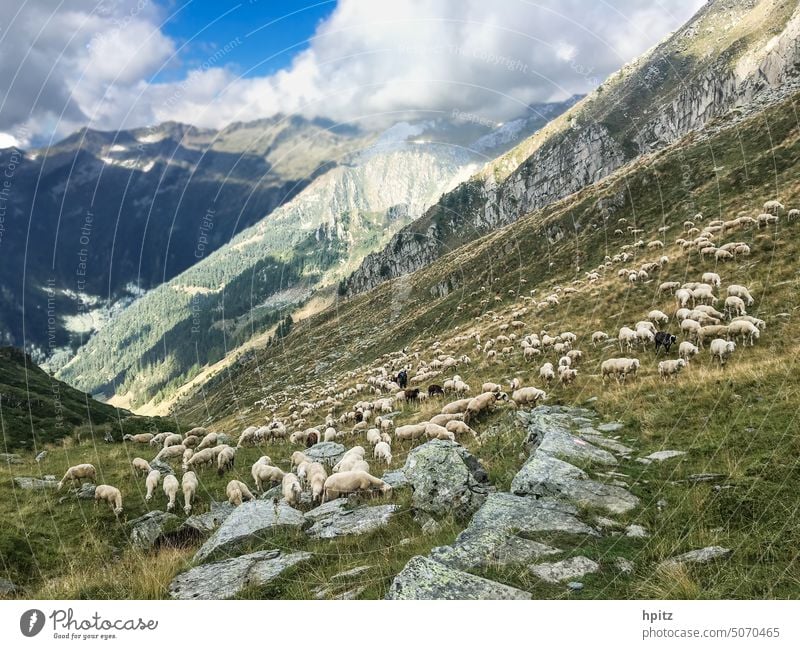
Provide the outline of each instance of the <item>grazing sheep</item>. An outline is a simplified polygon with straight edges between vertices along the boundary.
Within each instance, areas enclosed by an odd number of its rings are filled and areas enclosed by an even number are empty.
[[[594,346],[596,347],[598,343],[605,342],[609,338],[608,334],[602,331],[595,331],[592,335],[591,340]]]
[[[291,456],[291,463],[292,469],[298,466],[303,462],[314,462],[313,458],[310,457],[300,451],[294,451]]]
[[[687,307],[692,299],[692,293],[690,290],[681,288],[675,292],[675,297],[677,304],[679,308],[683,307]]]
[[[374,428],[367,431],[366,438],[368,443],[370,443],[374,447],[380,440],[380,430],[375,428]]]
[[[754,304],[754,300],[749,291],[747,287],[740,285],[730,284],[727,289],[727,295],[737,297],[741,299],[745,302],[746,306],[751,306]]]
[[[601,366],[601,373],[604,384],[607,376],[612,376],[618,381],[626,381],[628,375],[635,376],[640,366],[640,360],[633,358],[616,358],[604,360]]]
[[[454,433],[448,431],[445,427],[428,422],[425,428],[425,433],[428,438],[455,441]]]
[[[670,348],[677,340],[675,336],[667,332],[660,331],[656,333],[654,338],[655,346],[655,350],[657,354],[661,346],[663,347],[666,353],[669,353]]]
[[[686,366],[686,361],[681,358],[677,359],[672,359],[659,362],[658,367],[658,372],[664,382],[670,377],[676,377],[679,372]]]
[[[721,325],[710,325],[702,327],[697,331],[696,338],[698,344],[700,348],[703,348],[704,344],[707,340],[722,336],[727,336],[728,330],[727,326]]]
[[[770,214],[774,216],[778,216],[780,212],[785,209],[783,204],[776,200],[770,200],[765,202],[763,206],[764,212]]]
[[[160,450],[154,460],[165,460],[169,461],[180,457],[181,459],[187,448],[181,444],[167,447]]]
[[[746,311],[745,302],[739,297],[733,295],[726,298],[725,303],[725,310],[729,317],[746,315]]]
[[[391,448],[389,444],[385,442],[380,442],[376,444],[373,450],[373,455],[374,459],[379,460],[384,460],[386,465],[389,466],[392,460]]]
[[[529,361],[541,355],[542,353],[540,349],[529,346],[523,347],[523,360]]]
[[[216,455],[211,447],[196,452],[185,463],[188,468],[199,468],[206,465],[212,465],[216,459]]]
[[[496,392],[498,393],[502,391],[502,386],[496,383],[486,382],[488,383],[483,383],[481,393],[489,392]]]
[[[555,377],[555,372],[552,363],[547,363],[543,364],[539,371],[539,377],[549,385]]]
[[[281,487],[284,500],[291,506],[295,506],[299,503],[300,495],[303,492],[297,476],[292,473],[285,473],[282,479]]]
[[[659,310],[653,310],[648,313],[647,318],[652,322],[656,324],[665,324],[669,322],[669,318],[666,314]]]
[[[668,282],[664,282],[660,284],[658,290],[659,294],[667,292],[672,292],[680,287],[680,283],[675,281]]]
[[[699,353],[699,348],[690,342],[684,341],[680,343],[678,350],[679,357],[687,362],[694,356]]]
[[[369,492],[380,491],[383,495],[390,496],[392,492],[392,487],[381,479],[375,477],[364,471],[350,471],[331,475],[325,480],[322,501],[323,503],[340,497],[340,496],[363,492]]]
[[[106,501],[111,507],[115,515],[118,516],[123,510],[122,496],[120,490],[112,486],[103,484],[96,487],[94,495],[95,505],[101,500]]]
[[[161,474],[159,470],[153,469],[148,474],[145,481],[146,489],[146,493],[145,500],[149,502],[152,498],[153,494],[159,483],[161,478]]]
[[[150,464],[146,460],[137,457],[132,460],[132,466],[134,470],[143,473],[148,473],[151,469]]]
[[[229,503],[235,506],[241,505],[243,501],[249,501],[254,499],[253,495],[250,491],[247,485],[237,480],[231,480],[226,487],[226,493]]]
[[[716,273],[711,272],[707,272],[703,274],[701,279],[703,283],[707,283],[715,287],[719,287],[721,284],[721,280],[720,276]]]
[[[800,209],[790,209],[787,214],[787,219],[789,222],[800,219]]]
[[[185,447],[194,449],[198,445],[200,441],[197,436],[192,435],[190,436],[186,436],[183,441],[183,444]]]
[[[619,331],[618,340],[621,353],[623,350],[623,344],[629,351],[632,350],[638,341],[637,332],[624,325]]]
[[[173,433],[167,432],[163,432],[157,434],[153,436],[149,443],[149,445],[155,448],[163,445],[163,440]]]
[[[395,431],[395,437],[402,440],[409,439],[413,440],[425,435],[426,427],[426,423],[420,423],[418,424],[411,424],[398,427]]]
[[[728,358],[732,355],[735,350],[736,345],[735,342],[718,338],[711,341],[710,350],[712,361],[717,358],[722,368],[726,363]]]
[[[726,250],[717,249],[714,254],[716,261],[730,261],[734,259],[734,255],[730,252]]]
[[[451,421],[463,421],[463,413],[457,413],[453,414],[440,414],[433,416],[430,420],[430,422],[441,426],[445,426]]]
[[[716,303],[718,298],[716,298],[710,288],[706,287],[698,287],[692,290],[692,295],[693,303],[699,303],[704,304],[709,301],[712,305]]]
[[[473,417],[477,417],[485,411],[489,411],[493,409],[498,400],[505,400],[509,397],[504,393],[499,394],[492,392],[485,392],[473,398],[468,404],[464,414],[464,421],[469,422]]]
[[[328,476],[322,463],[313,462],[308,467],[306,471],[306,481],[311,492],[312,502],[316,503],[320,502],[324,489],[324,484]]]
[[[167,507],[167,511],[171,511],[174,509],[177,495],[180,486],[176,476],[169,474],[164,477],[162,484],[162,489],[168,500]]]
[[[347,454],[332,468],[332,473],[336,473],[357,470],[364,470],[369,471],[368,467],[363,467],[362,463],[365,463],[363,456],[354,454],[348,455]]]
[[[169,435],[164,439],[163,443],[162,448],[168,448],[168,447],[182,444],[183,440],[182,435],[175,433]]]
[[[197,451],[207,448],[215,446],[217,444],[218,434],[213,432],[207,434],[202,438],[200,442],[196,448]]]
[[[461,435],[470,434],[476,439],[478,438],[477,432],[470,427],[465,422],[457,420],[449,421],[445,426],[446,430],[457,436]]]
[[[540,401],[545,400],[547,395],[544,391],[534,387],[525,387],[514,391],[511,396],[511,400],[516,406],[533,405]]]
[[[225,447],[217,456],[218,475],[223,475],[225,471],[233,469],[235,460],[236,450],[235,448]]]
[[[743,346],[746,346],[749,341],[750,346],[753,346],[755,341],[760,338],[760,331],[755,325],[745,320],[739,320],[730,323],[728,327],[728,338],[741,338]]]
[[[701,327],[700,323],[692,319],[686,318],[681,322],[680,327],[681,331],[690,339],[696,339],[697,333]]]
[[[141,434],[134,434],[136,435],[127,434],[123,436],[123,441],[130,441],[135,443],[148,444],[150,443],[154,436],[153,434],[149,433],[143,433]]]
[[[337,432],[334,427],[329,427],[325,430],[323,438],[325,442],[334,441],[337,437]]]
[[[257,491],[263,491],[263,483],[276,483],[282,481],[284,474],[282,470],[274,466],[256,463],[251,467],[251,476],[253,477]]]
[[[732,319],[732,323],[741,320],[747,321],[756,326],[761,330],[765,330],[766,326],[765,321],[754,317],[745,315],[746,316],[738,316]]]
[[[66,482],[68,481],[72,482],[77,480],[79,482],[84,479],[95,481],[96,477],[96,472],[95,468],[92,464],[86,463],[73,466],[68,469],[61,480],[58,484],[57,489],[61,490]]]
[[[455,401],[449,403],[444,406],[441,411],[442,414],[449,414],[464,413],[468,405],[471,400],[470,398],[466,398]]]
[[[192,509],[192,503],[196,494],[199,485],[197,477],[195,473],[191,471],[187,471],[183,476],[181,481],[181,485],[184,497],[184,511],[186,515],[189,515]]]
[[[559,366],[559,379],[562,385],[566,385],[570,384],[574,381],[577,376],[577,370],[564,366]]]

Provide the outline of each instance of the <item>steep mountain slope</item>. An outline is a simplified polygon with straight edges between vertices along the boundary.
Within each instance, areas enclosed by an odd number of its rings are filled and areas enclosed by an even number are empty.
[[[169,393],[208,363],[214,363],[256,334],[260,334],[318,289],[333,286],[355,269],[366,254],[381,248],[398,229],[423,213],[440,195],[474,172],[489,150],[506,147],[575,103],[571,101],[533,108],[533,115],[493,139],[485,128],[441,120],[397,124],[380,135],[371,145],[351,154],[346,162],[322,175],[294,199],[179,276],[140,299],[93,338],[59,374],[64,380],[93,392],[127,395],[133,405],[140,405],[163,390]],[[479,136],[474,146],[470,139]]]
[[[7,182],[2,196],[3,230],[0,240],[0,341],[25,346],[40,360],[62,346],[80,344],[95,329],[100,328],[119,306],[181,272],[301,191],[309,182],[375,137],[371,134],[296,117],[277,116],[268,120],[232,125],[218,132],[172,123],[111,134],[84,129],[48,149],[21,152],[11,148],[0,152],[0,164]]]
[[[346,283],[350,295],[372,288],[381,282],[424,267],[449,250],[598,181],[636,157],[660,149],[732,110],[752,111],[791,92],[798,84],[800,52],[800,7],[788,0],[714,0],[701,9],[692,20],[661,44],[608,79],[597,90],[524,143],[488,165],[483,171],[445,196],[418,221],[400,231],[383,251],[369,256]]]

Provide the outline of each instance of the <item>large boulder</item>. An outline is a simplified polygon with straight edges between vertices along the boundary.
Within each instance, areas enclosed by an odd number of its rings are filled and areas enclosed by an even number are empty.
[[[539,406],[527,414],[527,428],[528,432],[526,442],[533,453],[544,452],[552,456],[582,463],[594,463],[606,465],[614,465],[619,462],[611,452],[597,447],[571,432],[571,426],[577,423],[575,417],[571,411],[555,410],[549,406]]]
[[[26,490],[33,490],[56,489],[59,483],[54,479],[50,480],[31,477],[15,477],[13,480],[16,487]]]
[[[253,500],[239,505],[226,519],[195,555],[196,562],[204,561],[216,553],[229,552],[244,544],[264,539],[274,530],[289,528],[300,529],[306,524],[303,514],[282,501],[275,503],[263,500]]]
[[[597,531],[577,518],[577,509],[572,505],[555,499],[526,497],[503,493],[492,493],[476,513],[467,528],[460,534],[452,545],[433,548],[431,557],[449,566],[465,570],[493,565],[527,564],[541,557],[558,553],[559,549],[525,538],[538,533],[560,533],[597,536]]]
[[[183,523],[180,530],[191,530],[202,535],[209,534],[219,527],[228,517],[236,507],[228,502],[212,502],[210,506],[210,511],[200,514],[196,514],[188,517]]]
[[[153,510],[138,518],[128,523],[131,530],[130,535],[131,542],[133,546],[143,550],[151,549],[160,537],[165,533],[176,529],[178,525],[178,517],[171,513],[157,510]]]
[[[366,534],[387,525],[397,508],[395,504],[390,504],[375,506],[359,506],[352,508],[348,508],[348,500],[340,498],[328,502],[306,513],[306,518],[313,523],[307,530],[310,537],[330,539],[341,536]]]
[[[328,467],[333,467],[341,459],[344,454],[346,449],[343,445],[333,442],[320,442],[305,450],[304,453],[315,461],[319,462]]]
[[[600,567],[597,563],[583,556],[577,556],[553,563],[544,563],[535,565],[530,567],[531,573],[543,580],[550,583],[557,583],[579,578],[587,574],[599,572]]]
[[[532,598],[530,593],[493,581],[472,575],[468,573],[448,567],[436,561],[417,555],[411,559],[391,583],[386,598],[393,600],[478,600],[486,599],[493,600],[523,600]]]
[[[210,599],[214,600],[227,599],[235,596],[248,586],[262,586],[267,584],[289,568],[301,562],[310,559],[312,555],[306,552],[284,553],[279,550],[257,552],[195,567],[177,576],[171,583],[169,587],[170,596],[176,599]]]
[[[582,506],[603,508],[610,512],[618,514],[624,513],[638,506],[639,499],[624,488],[603,483],[590,479],[584,471],[575,466],[537,450],[513,479],[511,490],[516,495],[550,496],[563,497]]]
[[[166,462],[162,460],[155,459],[149,462],[151,469],[157,469],[161,474],[162,478],[168,475],[174,475],[175,473],[172,467]]]
[[[451,513],[462,519],[467,518],[483,504],[489,492],[488,476],[478,460],[466,449],[458,443],[445,440],[432,440],[413,449],[408,455],[403,470],[413,490],[412,501],[414,508],[435,516],[442,516]]]

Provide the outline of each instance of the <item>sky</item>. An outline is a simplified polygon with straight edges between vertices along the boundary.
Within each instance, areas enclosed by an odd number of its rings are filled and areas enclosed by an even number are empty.
[[[318,117],[373,128],[411,117],[461,113],[476,119],[500,121],[523,115],[528,104],[562,100],[573,94],[588,92],[612,73],[684,24],[706,1],[702,0],[298,0],[0,0],[0,146],[40,146],[52,143],[85,126],[103,130],[139,127],[171,120],[212,128],[282,113]]]

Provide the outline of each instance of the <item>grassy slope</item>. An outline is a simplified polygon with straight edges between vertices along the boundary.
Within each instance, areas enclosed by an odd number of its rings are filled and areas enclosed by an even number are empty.
[[[589,576],[582,597],[797,597],[800,572],[797,565],[799,444],[795,420],[800,385],[795,378],[798,332],[792,309],[797,302],[798,224],[781,223],[777,229],[741,231],[723,239],[748,241],[754,252],[740,264],[720,265],[724,283],[747,283],[757,300],[751,312],[767,320],[768,329],[754,349],[740,350],[724,372],[712,367],[706,353],[674,382],[665,385],[657,378],[652,351],[639,352],[643,367],[639,380],[627,386],[602,386],[598,372],[600,360],[617,354],[613,345],[595,350],[587,339],[596,328],[610,332],[644,317],[651,307],[673,312],[672,300],[656,296],[660,280],[692,280],[715,265],[672,245],[688,215],[702,210],[708,219],[758,213],[761,202],[778,194],[788,205],[798,205],[800,185],[796,159],[798,120],[795,103],[789,102],[702,142],[688,140],[558,204],[458,250],[423,271],[337,305],[298,324],[279,349],[261,350],[250,362],[225,369],[178,407],[182,418],[199,422],[209,417],[218,429],[237,433],[247,424],[262,422],[271,412],[255,403],[268,395],[278,398],[278,414],[285,414],[289,397],[320,397],[323,382],[336,380],[340,389],[363,379],[363,370],[382,354],[410,345],[428,359],[433,340],[453,354],[468,353],[474,362],[459,372],[471,384],[520,376],[525,383],[537,384],[536,365],[523,363],[520,350],[491,364],[468,343],[453,341],[456,332],[481,331],[485,340],[517,309],[531,305],[521,298],[534,288],[541,299],[556,284],[565,285],[590,268],[631,240],[613,234],[620,216],[646,230],[646,240],[663,224],[671,228],[664,237],[671,263],[648,283],[630,286],[616,277],[617,266],[555,308],[522,316],[528,330],[574,330],[587,357],[575,386],[550,388],[553,403],[581,403],[594,395],[599,413],[627,423],[621,439],[644,454],[667,447],[689,451],[682,459],[646,466],[633,462],[620,465],[643,505],[621,520],[642,522],[653,534],[643,541],[610,536],[568,550],[605,560],[622,553],[637,562],[632,577]],[[163,596],[169,579],[189,561],[194,548],[160,550],[158,558],[133,552],[110,512],[73,501],[59,506],[54,494],[0,490],[3,520],[14,521],[11,533],[3,534],[5,569],[40,596]],[[408,558],[453,539],[464,523],[446,520],[437,535],[427,537],[409,515],[407,496],[398,497],[403,511],[386,529],[368,536],[334,543],[312,542],[300,536],[275,536],[263,545],[315,551],[313,563],[295,570],[270,588],[246,592],[251,597],[306,597],[338,571],[360,565],[374,566],[363,576],[364,597],[378,597]],[[54,449],[42,470],[55,474],[74,461],[94,461],[125,494],[128,520],[144,511],[143,479],[131,475],[128,459],[143,452],[133,447],[81,445]],[[484,463],[497,487],[506,488],[521,463],[522,430],[516,428],[512,411],[504,408],[475,425],[490,440],[480,449],[467,442]],[[731,560],[706,566],[663,572],[654,563],[676,553],[713,543],[734,549]],[[537,596],[560,597],[564,591],[541,586],[520,570],[503,573],[503,580],[531,589]],[[717,490],[710,484],[688,485],[678,481],[698,472],[722,473],[729,488]],[[204,473],[201,509],[211,497],[221,499],[227,479]],[[425,419],[440,406],[431,402],[420,411],[410,406],[396,419],[400,423]],[[262,451],[252,448],[237,458],[236,475],[250,482],[248,466]],[[264,450],[284,465],[291,448],[269,444]],[[395,444],[392,468],[402,465],[410,443]],[[6,486],[10,473],[32,475],[31,466],[0,468]],[[448,283],[454,289],[444,298],[434,298],[430,289]],[[605,213],[598,203],[600,198],[618,206]],[[637,264],[661,255],[643,252]],[[491,309],[499,317],[474,320]],[[39,539],[30,552],[26,547],[27,539]],[[559,228],[565,237],[550,244]],[[68,570],[57,562],[70,557]]]

